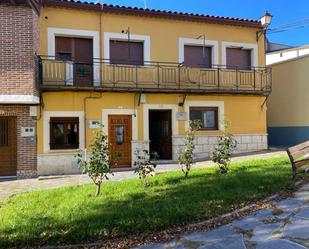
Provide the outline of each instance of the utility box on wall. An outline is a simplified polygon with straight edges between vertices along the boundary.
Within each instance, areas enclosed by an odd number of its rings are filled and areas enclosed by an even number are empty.
[[[21,127],[21,136],[24,137],[31,137],[35,136],[35,127]]]

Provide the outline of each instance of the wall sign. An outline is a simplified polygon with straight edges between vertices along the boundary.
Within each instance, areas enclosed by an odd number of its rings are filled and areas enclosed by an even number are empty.
[[[88,124],[89,124],[89,128],[92,129],[96,129],[100,128],[100,121],[98,120],[90,120]]]
[[[187,120],[187,116],[186,112],[177,112],[176,117],[177,120],[180,121],[186,121]]]

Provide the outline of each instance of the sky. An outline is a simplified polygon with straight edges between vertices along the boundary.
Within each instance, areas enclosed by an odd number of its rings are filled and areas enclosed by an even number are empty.
[[[236,17],[254,19],[259,19],[267,9],[274,17],[270,29],[280,25],[309,18],[309,0],[230,0],[153,0],[147,0],[147,7],[152,9],[169,10],[194,13],[215,15],[232,17]],[[309,44],[309,25],[308,27],[274,34],[270,34],[267,36],[269,40],[273,42],[286,44],[295,46]],[[109,4],[129,6],[144,7],[144,0],[102,0],[100,1]],[[95,2],[99,0],[86,0],[89,2]]]

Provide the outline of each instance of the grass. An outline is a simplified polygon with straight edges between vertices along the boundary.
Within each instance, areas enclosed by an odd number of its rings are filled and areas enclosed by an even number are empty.
[[[231,164],[229,174],[222,176],[217,173],[216,168],[200,169],[192,170],[188,179],[184,179],[181,172],[162,173],[150,179],[151,186],[145,189],[141,185],[138,179],[129,180],[104,183],[101,196],[94,197],[95,189],[94,185],[86,185],[47,190],[16,195],[6,200],[0,208],[0,247],[24,245],[32,246],[46,244],[52,245],[60,243],[78,243],[98,239],[105,239],[144,232],[159,230],[175,225],[182,225],[211,218],[229,211],[236,207],[240,207],[250,202],[267,196],[274,192],[289,186],[291,167],[286,157],[278,157],[270,159],[249,161]]]

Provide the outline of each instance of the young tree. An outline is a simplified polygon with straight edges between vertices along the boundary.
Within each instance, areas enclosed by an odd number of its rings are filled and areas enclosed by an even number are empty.
[[[212,154],[211,158],[213,162],[217,164],[219,168],[219,172],[222,174],[226,174],[227,173],[229,169],[229,165],[231,160],[231,156],[233,151],[236,147],[238,142],[234,139],[233,135],[228,132],[229,122],[225,120],[223,125],[224,125],[225,130],[223,135],[219,137],[218,141],[218,145],[217,145],[212,153]]]
[[[82,169],[83,173],[85,173],[91,178],[93,182],[96,186],[96,197],[100,194],[101,189],[101,185],[104,180],[109,180],[108,174],[112,174],[111,167],[113,162],[110,158],[109,146],[108,143],[107,136],[103,133],[102,129],[102,125],[100,130],[96,131],[95,136],[90,146],[90,153],[89,160],[85,160],[83,156],[83,151],[79,149],[75,156],[77,159],[78,166]]]
[[[135,152],[136,158],[138,159],[134,162],[135,168],[136,166],[135,173],[137,174],[143,185],[145,187],[149,186],[149,183],[147,179],[149,176],[153,176],[154,174],[155,169],[157,165],[156,162],[157,157],[158,159],[158,155],[157,153],[153,153],[153,158],[151,161],[150,156],[148,150],[143,150],[137,149]]]
[[[183,150],[179,152],[178,159],[178,163],[180,164],[182,172],[184,173],[185,178],[187,178],[191,169],[194,160],[194,156],[195,142],[194,144],[195,138],[195,133],[201,126],[201,122],[198,120],[193,120],[195,121],[190,121],[189,129],[188,130],[185,139],[184,149]]]

